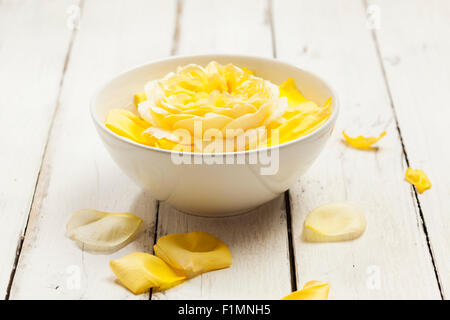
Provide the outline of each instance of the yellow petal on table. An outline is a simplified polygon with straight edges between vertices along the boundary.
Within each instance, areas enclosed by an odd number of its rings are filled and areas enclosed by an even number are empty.
[[[147,97],[145,92],[139,92],[141,93],[136,93],[134,96],[134,103],[137,107],[138,105],[138,104],[142,102],[147,100]]]
[[[333,202],[318,207],[312,210],[307,216],[304,223],[303,238],[305,241],[312,242],[325,242],[344,241],[356,239],[362,235],[366,228],[366,221],[362,209],[350,202]]]
[[[299,290],[292,293],[281,299],[282,300],[327,300],[328,298],[330,286],[327,282],[315,281],[313,280],[306,283],[302,290]]]
[[[227,246],[218,238],[210,234],[203,232],[192,232],[183,234],[170,234],[159,238],[154,247],[155,254],[162,259],[179,273],[184,274],[189,278],[202,273],[210,271],[229,267],[232,263],[232,259],[231,254]]]
[[[292,77],[280,84],[279,88],[280,96],[281,97],[287,97],[289,106],[292,107],[296,106],[303,103],[310,102],[310,100],[309,100],[302,95],[298,89],[297,90],[296,84]]]
[[[84,249],[98,251],[111,251],[119,249],[129,242],[142,223],[142,219],[131,213],[109,213],[91,209],[83,209],[73,213],[65,227],[70,238],[77,241],[82,244]]]
[[[151,145],[155,142],[153,140],[145,137],[142,133],[151,125],[128,110],[120,109],[111,109],[108,114],[105,122],[105,126],[115,133],[121,136],[143,144]]]
[[[418,192],[421,193],[428,189],[432,186],[430,181],[425,172],[419,169],[415,169],[409,168],[406,171],[405,175],[405,179],[410,183],[416,186]]]
[[[354,148],[366,150],[375,149],[372,145],[379,141],[382,138],[387,134],[384,130],[378,137],[367,137],[359,136],[354,138],[350,137],[343,130],[343,135],[347,143]]]
[[[114,273],[123,285],[135,294],[140,294],[145,292],[152,288],[159,290],[164,290],[179,284],[185,280],[185,277],[177,274],[161,259],[151,254],[140,252],[135,252],[117,260],[110,261],[110,267]]]

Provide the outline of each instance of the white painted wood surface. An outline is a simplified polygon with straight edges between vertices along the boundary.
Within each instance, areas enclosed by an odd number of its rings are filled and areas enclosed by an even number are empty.
[[[291,282],[289,262],[285,207],[283,197],[279,198],[245,215],[227,218],[205,218],[188,216],[173,209],[169,205],[161,204],[159,212],[158,237],[170,233],[201,231],[208,232],[217,236],[228,245],[232,254],[233,263],[230,268],[200,275],[166,292],[153,294],[151,299],[223,299],[227,300],[242,299],[279,299],[291,292]]]
[[[0,297],[5,297],[12,269],[16,256],[16,249],[20,243],[28,217],[50,125],[56,104],[66,56],[72,32],[66,26],[65,10],[70,1],[48,1],[46,6],[42,7],[37,1],[0,1],[0,118],[2,122],[0,129],[0,277]]]
[[[23,248],[11,291],[10,299],[40,298],[45,299],[147,299],[148,295],[135,296],[123,287],[115,283],[115,277],[109,269],[109,260],[121,257],[133,251],[150,251],[153,244],[156,202],[134,185],[115,165],[98,138],[88,112],[89,102],[95,90],[109,77],[133,65],[170,54],[175,14],[175,2],[138,0],[130,2],[103,0],[98,1],[86,1],[82,9],[82,19],[73,46],[64,80],[59,107],[52,130],[39,181]],[[103,255],[84,252],[65,236],[65,223],[72,212],[81,208],[96,208],[100,210],[120,212],[131,211],[143,218],[146,229],[136,241],[112,255]]]
[[[450,144],[448,140],[450,107],[448,100],[448,92],[450,85],[450,2],[442,0],[438,1],[375,1],[369,3],[378,6],[381,14],[380,28],[375,30],[393,100],[409,161],[410,167],[424,169],[433,184],[432,189],[418,195],[421,206],[444,296],[447,300],[450,296],[450,171]]]
[[[296,286],[300,288],[307,281],[315,279],[331,282],[331,299],[398,298],[440,299],[441,295],[433,263],[436,267],[445,298],[450,288],[449,234],[450,176],[445,166],[450,160],[449,148],[445,148],[446,115],[450,115],[444,96],[450,83],[449,47],[450,7],[446,1],[373,1],[371,9],[380,13],[379,30],[368,29],[365,1],[252,0],[248,1],[189,0],[153,1],[81,0],[81,25],[75,32],[66,27],[68,6],[78,1],[47,1],[45,7],[29,0],[0,2],[0,84],[4,90],[0,96],[0,115],[4,120],[0,132],[0,255],[0,295],[5,296],[14,264],[15,252],[32,206],[25,238],[9,295],[10,299],[149,299],[149,294],[135,296],[116,283],[107,262],[135,250],[151,252],[154,238],[173,232],[206,231],[216,235],[229,245],[233,256],[233,267],[199,276],[163,293],[152,294],[152,299],[279,299],[291,290],[291,272],[289,246],[293,247]],[[101,83],[119,71],[155,58],[176,54],[189,54],[211,52],[242,53],[277,57],[318,73],[331,82],[340,96],[341,112],[336,130],[326,149],[310,171],[292,187],[289,209],[282,197],[246,215],[220,219],[207,219],[180,214],[164,203],[158,204],[123,175],[110,158],[97,137],[87,110],[91,96]],[[136,241],[112,255],[91,254],[78,249],[63,233],[70,212],[85,207],[114,211],[131,211],[145,219],[145,229]],[[353,200],[367,209],[368,229],[361,239],[348,243],[308,244],[300,240],[303,220],[308,211],[320,204],[335,200]],[[342,128],[352,135],[375,135],[384,130],[388,131],[377,152],[366,152],[347,148],[341,141]],[[411,166],[424,169],[430,176],[434,187],[418,197],[404,179],[405,153]],[[288,239],[288,216],[292,218],[293,242]],[[24,125],[19,127],[12,119],[25,119]],[[35,106],[25,113],[21,106]],[[404,144],[404,150],[397,128],[397,121]]]
[[[217,236],[229,246],[233,257],[233,264],[229,269],[201,275],[167,292],[154,294],[152,299],[279,299],[291,291],[291,282],[289,261],[286,216],[283,196],[243,216],[216,219],[187,216],[172,209],[168,205],[162,204],[159,211],[158,237],[169,233],[199,231],[209,232]],[[181,11],[178,36],[175,54],[192,54],[204,52],[229,52],[267,56],[272,56],[272,38],[269,22],[267,18],[268,10],[267,1],[256,0],[245,1],[198,0],[185,2]],[[204,8],[209,8],[207,13]]]
[[[330,282],[332,288],[330,298],[347,299],[397,299],[440,298],[440,296],[426,242],[411,192],[410,185],[403,180],[405,167],[401,146],[370,30],[367,25],[363,4],[355,1],[337,2],[332,0],[322,1],[292,1],[275,1],[274,16],[278,57],[296,63],[301,67],[308,68],[322,75],[332,83],[339,95],[341,110],[336,129],[326,149],[314,166],[291,190],[292,215],[294,244],[299,286],[305,282],[314,279]],[[360,203],[366,212],[368,228],[361,238],[351,242],[313,244],[302,241],[301,235],[304,218],[309,211],[324,202],[348,200]],[[377,135],[385,129],[389,134],[379,143],[380,149],[376,152],[350,149],[342,141],[342,129],[352,135]]]

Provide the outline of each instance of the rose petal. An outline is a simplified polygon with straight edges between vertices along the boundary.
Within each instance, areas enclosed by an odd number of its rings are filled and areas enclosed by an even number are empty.
[[[129,242],[142,223],[142,219],[130,213],[109,213],[91,209],[83,209],[73,213],[65,227],[70,238],[77,241],[82,244],[84,249],[97,251],[113,251],[119,249]]]
[[[214,129],[215,140],[221,140],[222,145],[229,145],[230,137],[236,136],[236,131],[242,132],[262,127],[268,130],[277,129],[281,130],[278,141],[271,141],[272,133],[266,132],[264,140],[255,145],[227,147],[227,151],[238,150],[246,150],[283,143],[310,133],[322,125],[331,116],[331,102],[329,101],[322,107],[304,97],[297,88],[294,80],[290,78],[278,86],[267,80],[254,76],[252,71],[231,64],[223,65],[213,61],[205,67],[192,64],[178,68],[161,79],[147,82],[144,87],[144,92],[136,93],[133,100],[137,106],[137,111],[144,121],[146,129],[151,126],[146,135],[142,136],[142,128],[136,120],[122,114],[107,123],[107,127],[119,134],[137,142],[171,150],[179,148],[170,134],[179,129],[186,130],[191,136],[190,140],[203,139],[207,130]],[[156,130],[165,130],[164,137],[157,138]],[[202,130],[194,130],[194,124],[202,124]],[[196,147],[196,151],[202,152],[203,148]]]
[[[203,232],[192,232],[183,234],[170,234],[159,238],[154,247],[155,254],[162,259],[179,273],[185,275],[189,278],[202,273],[210,271],[229,267],[232,263],[232,259],[231,254],[227,246],[218,238],[210,234]]]
[[[158,290],[165,290],[174,286],[184,281],[185,277],[177,274],[161,259],[151,254],[140,252],[134,252],[120,259],[110,261],[110,267],[122,284],[135,294],[140,294],[146,292],[151,288],[155,288]]]
[[[147,96],[146,96],[145,92],[139,92],[141,93],[136,93],[134,96],[134,103],[136,107],[142,102],[147,100]]]
[[[108,114],[105,122],[105,126],[115,133],[121,136],[143,144],[152,145],[154,142],[154,140],[146,138],[142,133],[151,125],[131,112],[127,110],[121,109],[111,109]]]
[[[330,286],[327,282],[315,281],[313,280],[306,283],[302,290],[296,291],[288,295],[280,300],[327,300],[328,298]]]
[[[415,169],[409,168],[406,171],[405,175],[405,179],[410,183],[414,185],[419,193],[423,193],[424,191],[428,189],[432,186],[430,181],[425,172],[419,169]]]
[[[350,137],[343,130],[343,135],[345,139],[348,144],[349,145],[355,148],[360,149],[366,150],[375,149],[372,145],[379,141],[382,138],[387,134],[384,130],[378,137],[367,137],[359,136],[354,138]]]
[[[350,202],[333,202],[317,207],[309,213],[305,219],[303,235],[304,240],[311,242],[327,242],[353,240],[361,236],[365,230],[366,226],[366,221],[362,209]]]
[[[296,84],[293,78],[289,78],[289,79],[280,84],[279,87],[280,97],[287,97],[289,106],[292,107],[298,106],[299,104],[311,102],[309,100],[302,95],[298,89],[297,90]]]

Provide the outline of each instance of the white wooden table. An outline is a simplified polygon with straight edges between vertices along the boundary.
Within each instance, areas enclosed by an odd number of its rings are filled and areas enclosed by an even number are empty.
[[[450,144],[448,137],[450,112],[448,93],[450,85],[450,2],[445,0],[421,1],[301,0],[165,0],[46,0],[3,0],[0,6],[0,297],[15,299],[41,298],[46,299],[219,299],[278,299],[310,280],[328,281],[331,286],[330,299],[438,299],[450,297]],[[95,133],[88,111],[89,100],[100,84],[118,72],[153,59],[176,54],[213,53],[211,52],[252,54],[282,59],[318,73],[331,82],[340,96],[341,112],[333,137],[316,163],[285,195],[246,215],[223,219],[205,219],[184,215],[153,199],[133,184],[114,164]],[[234,260],[231,268],[202,275],[164,293],[135,296],[118,284],[108,266],[108,261],[134,251],[151,251],[155,238],[169,233],[195,230],[213,233],[230,246]],[[84,252],[65,236],[65,224],[71,212],[81,208],[94,208],[107,211],[131,211],[145,219],[146,231],[138,240],[112,255],[101,255]],[[314,207],[333,200],[350,200],[360,203],[367,210],[368,228],[362,238],[352,242],[313,244],[301,242],[303,217]],[[343,128],[353,135],[376,135],[385,129],[388,133],[377,152],[366,152],[348,148],[340,139]],[[434,186],[423,194],[419,194],[403,179],[407,166],[424,169]]]

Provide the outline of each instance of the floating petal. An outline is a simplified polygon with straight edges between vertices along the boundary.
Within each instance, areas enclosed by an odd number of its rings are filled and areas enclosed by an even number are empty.
[[[134,96],[134,103],[136,106],[136,108],[139,104],[140,103],[147,100],[147,98],[145,92],[139,92],[141,93],[136,93]]]
[[[145,137],[142,133],[151,125],[131,112],[127,110],[121,109],[111,109],[108,114],[105,122],[105,126],[115,133],[119,135],[132,140],[139,143],[150,145],[154,144],[154,141]]]
[[[310,100],[309,100],[302,95],[298,89],[297,90],[296,84],[292,77],[280,84],[279,88],[280,96],[281,97],[287,97],[289,106],[294,107],[300,104],[310,102]]]

